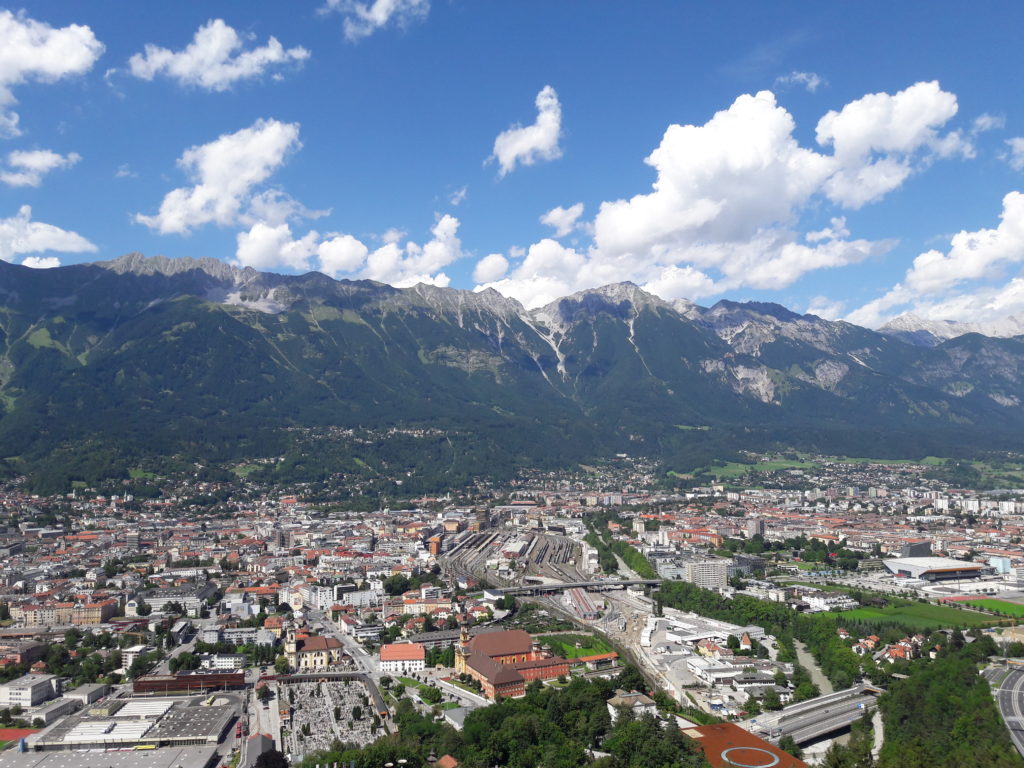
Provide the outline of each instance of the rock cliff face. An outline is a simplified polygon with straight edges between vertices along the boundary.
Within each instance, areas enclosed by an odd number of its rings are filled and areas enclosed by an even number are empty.
[[[109,262],[39,271],[0,262],[0,457],[11,469],[28,469],[56,453],[73,456],[102,444],[123,451],[228,458],[280,451],[281,435],[312,429],[430,428],[461,436],[452,463],[559,463],[617,450],[660,456],[720,436],[726,448],[745,447],[750,440],[809,440],[819,449],[841,452],[850,439],[865,438],[859,445],[945,440],[979,445],[1013,441],[1024,423],[1023,340],[967,334],[925,345],[907,342],[891,328],[884,333],[795,313],[775,304],[720,302],[707,309],[685,301],[666,302],[627,282],[582,292],[532,311],[492,291],[476,293],[421,285],[402,290],[369,281],[336,281],[317,273],[290,277],[236,268],[216,260],[147,258],[134,254]]]

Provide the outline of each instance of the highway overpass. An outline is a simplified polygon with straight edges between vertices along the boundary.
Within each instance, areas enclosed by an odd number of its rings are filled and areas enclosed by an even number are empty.
[[[883,690],[866,684],[861,684],[854,687],[788,706],[780,711],[765,713],[741,725],[755,733],[775,742],[788,734],[799,744],[807,743],[850,726],[864,715],[865,711],[873,710],[877,705],[877,697]]]

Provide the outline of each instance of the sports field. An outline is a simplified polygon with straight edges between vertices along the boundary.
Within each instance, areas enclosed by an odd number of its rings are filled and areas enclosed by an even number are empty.
[[[908,602],[904,604],[892,604],[883,608],[871,607],[863,607],[838,613],[839,615],[851,619],[889,622],[903,624],[923,631],[960,626],[974,627],[990,625],[996,621],[993,617],[971,611],[963,610],[941,605]]]
[[[963,601],[964,604],[975,606],[987,610],[997,611],[1001,613],[1016,617],[1024,617],[1024,605],[996,598],[980,598]]]

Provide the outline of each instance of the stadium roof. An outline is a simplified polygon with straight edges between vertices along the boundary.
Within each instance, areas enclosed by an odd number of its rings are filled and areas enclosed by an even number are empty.
[[[885,559],[884,564],[889,567],[898,567],[918,569],[923,572],[979,569],[986,568],[985,564],[940,557],[910,557],[902,558]]]

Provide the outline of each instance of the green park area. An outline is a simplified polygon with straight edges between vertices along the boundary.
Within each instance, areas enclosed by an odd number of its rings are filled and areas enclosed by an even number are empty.
[[[962,602],[965,604],[1000,613],[1015,617],[1024,617],[1024,605],[997,598],[979,598]]]
[[[980,627],[994,623],[994,617],[968,610],[963,610],[949,606],[905,601],[892,601],[889,605],[882,607],[863,607],[838,613],[840,616],[853,620],[890,622],[904,625],[922,631],[929,631],[942,628],[967,627]]]
[[[726,462],[721,464],[713,464],[698,470],[697,474],[705,474],[713,476],[719,481],[736,479],[742,477],[751,472],[769,472],[793,468],[806,469],[815,468],[820,466],[812,461],[778,459],[778,460],[759,461],[754,463]]]
[[[416,690],[421,700],[429,704],[435,704],[440,702],[441,698],[441,690],[428,684],[422,683],[410,678],[402,676],[398,676],[395,680],[405,686],[408,691]]]
[[[536,639],[542,644],[547,644],[555,654],[567,659],[571,659],[609,653],[615,651],[607,642],[595,636],[575,634],[561,634],[557,635],[540,636]],[[576,647],[578,643],[581,647]]]
[[[774,454],[751,455],[751,461],[716,461],[694,470],[688,474],[673,472],[668,473],[677,477],[713,479],[717,482],[734,483],[749,475],[748,483],[752,483],[756,474],[789,469],[803,469],[813,473],[822,468],[823,463],[898,465],[921,467],[926,475],[942,479],[957,486],[983,489],[1018,486],[1024,484],[1024,462],[1006,459],[993,459],[988,461],[963,459],[957,460],[933,456],[926,456],[919,459],[901,458],[818,456],[802,453],[792,453],[784,457]]]

